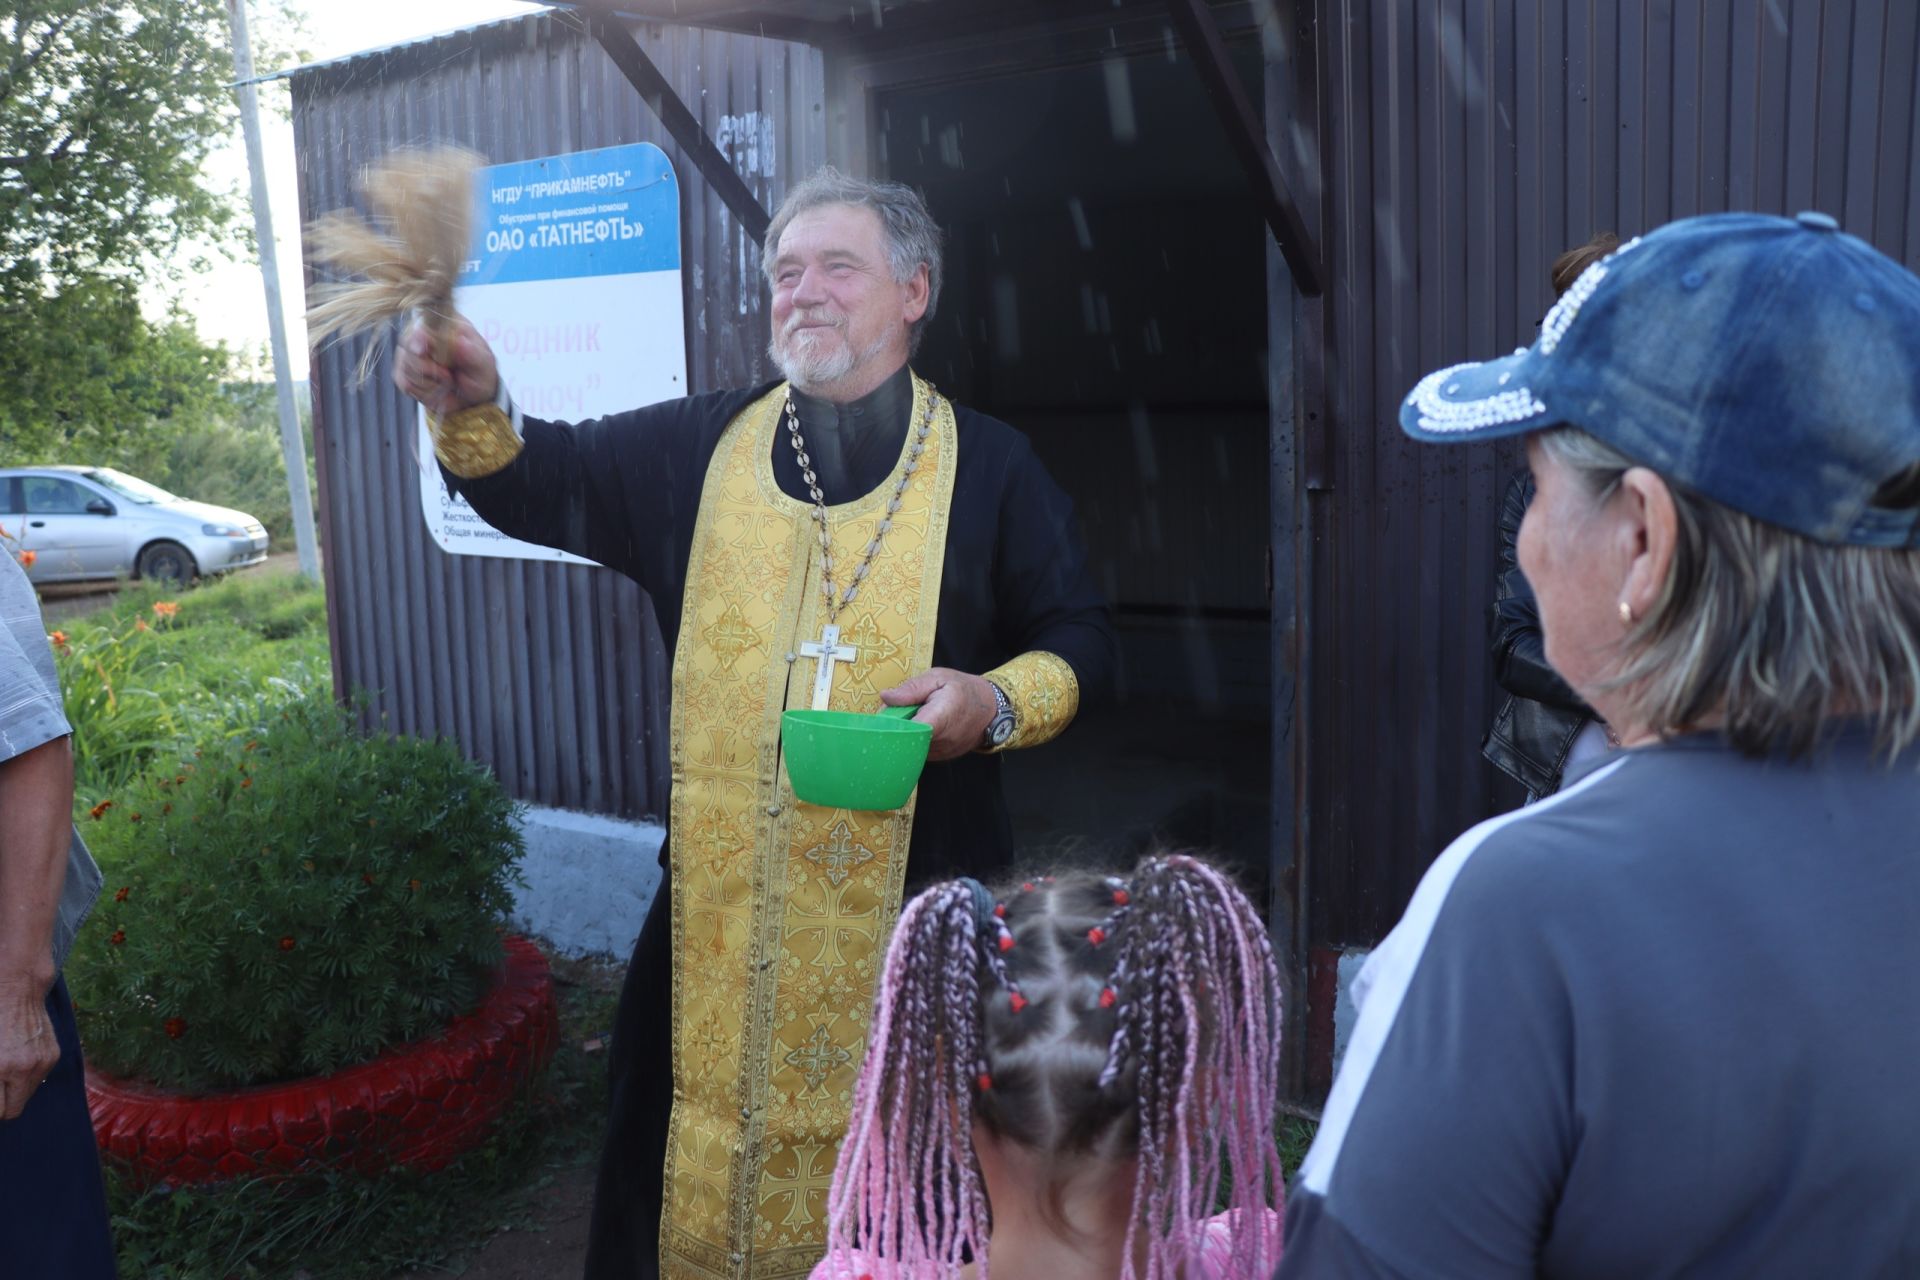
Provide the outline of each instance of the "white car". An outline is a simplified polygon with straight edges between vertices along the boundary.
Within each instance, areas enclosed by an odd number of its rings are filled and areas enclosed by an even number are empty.
[[[133,577],[179,582],[259,563],[267,556],[268,535],[259,521],[246,513],[180,498],[132,476],[104,467],[49,466],[0,469],[0,548],[27,562],[26,573],[36,584]]]

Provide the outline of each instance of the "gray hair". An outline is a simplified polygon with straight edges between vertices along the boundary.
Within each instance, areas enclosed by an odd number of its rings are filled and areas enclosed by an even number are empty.
[[[1890,761],[1920,739],[1920,550],[1828,545],[1743,514],[1669,481],[1677,515],[1677,542],[1671,572],[1653,609],[1629,631],[1627,657],[1605,687],[1623,693],[1635,719],[1662,736],[1686,730],[1719,712],[1732,745],[1748,754],[1806,755],[1818,745],[1836,716],[1863,715],[1874,727],[1877,746]],[[1543,433],[1538,440],[1550,458],[1569,469],[1596,504],[1610,497],[1635,461],[1584,431],[1566,426]],[[1920,505],[1920,465],[1897,474],[1880,492],[1883,505]]]
[[[904,184],[864,179],[848,175],[829,165],[815,171],[790,190],[769,223],[763,247],[762,267],[771,284],[773,265],[784,230],[796,216],[822,206],[841,205],[870,209],[879,217],[886,239],[891,271],[896,282],[906,283],[922,264],[928,272],[928,300],[925,312],[909,329],[909,353],[917,351],[924,330],[935,312],[942,285],[942,231],[932,217],[920,193]]]

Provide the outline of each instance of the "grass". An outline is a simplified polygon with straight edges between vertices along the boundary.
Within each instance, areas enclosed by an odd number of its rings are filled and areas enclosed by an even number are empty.
[[[459,1268],[461,1260],[499,1231],[531,1225],[532,1199],[561,1173],[594,1157],[599,1150],[606,1099],[606,1054],[582,1048],[612,1025],[620,972],[603,963],[552,960],[563,1034],[554,1058],[526,1105],[512,1114],[486,1143],[437,1174],[396,1172],[372,1178],[339,1173],[276,1181],[252,1179],[201,1189],[139,1191],[109,1160],[108,1186],[121,1274],[155,1280],[262,1280],[298,1275],[313,1280],[381,1280],[412,1269]]]
[[[1311,1145],[1317,1130],[1317,1123],[1297,1117],[1282,1115],[1276,1126],[1276,1139],[1278,1143],[1283,1167],[1289,1183],[1294,1178]]]
[[[128,584],[107,608],[60,624],[53,632],[69,719],[73,725],[78,813],[109,797],[160,756],[182,753],[196,743],[250,733],[275,709],[331,683],[323,591],[291,575],[246,574],[187,590]]]

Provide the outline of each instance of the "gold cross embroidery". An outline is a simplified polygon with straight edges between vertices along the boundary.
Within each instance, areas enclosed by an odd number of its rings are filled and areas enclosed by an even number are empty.
[[[728,926],[737,927],[742,941],[750,935],[753,909],[749,894],[743,891],[737,900],[729,897],[725,885],[725,876],[707,864],[699,868],[705,881],[705,892],[694,894],[689,922],[705,921],[710,926],[710,936],[704,945],[717,954],[726,950]]]
[[[835,1042],[824,1020],[816,1023],[813,1034],[799,1047],[786,1054],[784,1059],[787,1064],[801,1071],[809,1092],[820,1090],[832,1072],[852,1063],[854,1057],[846,1048]]]
[[[876,920],[873,910],[850,910],[843,901],[852,886],[843,883],[824,887],[811,886],[819,890],[822,905],[816,910],[804,905],[797,895],[790,908],[792,916],[802,922],[789,931],[790,938],[815,933],[820,935],[819,947],[810,963],[829,972],[848,964],[840,949],[844,939],[862,937],[872,940],[876,935]]]
[[[804,851],[802,857],[822,867],[827,881],[836,886],[846,883],[852,871],[876,858],[874,852],[857,842],[848,823],[843,818],[830,830],[827,841]]]
[[[693,1208],[697,1215],[706,1216],[723,1214],[727,1203],[730,1178],[731,1154],[727,1143],[706,1126],[695,1126],[690,1145],[683,1143],[681,1158],[675,1161],[677,1199]]]
[[[816,1205],[823,1209],[831,1187],[835,1154],[832,1146],[822,1143],[799,1143],[790,1148],[791,1172],[778,1172],[776,1166],[782,1162],[778,1158],[769,1162],[765,1177],[772,1189],[762,1199],[763,1208],[782,1198],[787,1201],[787,1210],[781,1226],[805,1228],[817,1221],[814,1210]]]
[[[725,610],[702,630],[703,639],[716,656],[719,671],[732,674],[739,658],[762,643],[759,633],[746,619],[737,602],[730,602]]]

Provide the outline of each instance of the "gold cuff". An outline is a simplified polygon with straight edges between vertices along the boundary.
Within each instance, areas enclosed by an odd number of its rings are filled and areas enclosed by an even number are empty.
[[[493,475],[507,466],[520,454],[524,442],[514,432],[508,415],[494,403],[486,403],[459,410],[438,421],[428,418],[436,455],[450,473],[465,480]]]
[[[984,676],[1004,691],[1015,710],[1016,727],[1013,736],[997,751],[1039,746],[1058,736],[1077,716],[1080,694],[1078,680],[1071,666],[1062,658],[1049,652],[1037,650],[1023,654]]]

